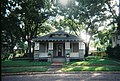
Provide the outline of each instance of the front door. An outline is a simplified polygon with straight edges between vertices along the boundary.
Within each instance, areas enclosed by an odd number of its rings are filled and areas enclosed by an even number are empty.
[[[57,44],[57,56],[61,57],[62,55],[63,57],[63,44]]]

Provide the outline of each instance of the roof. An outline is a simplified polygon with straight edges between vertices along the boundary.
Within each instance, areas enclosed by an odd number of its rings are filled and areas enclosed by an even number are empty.
[[[33,41],[80,41],[82,40],[78,37],[74,35],[66,33],[67,32],[61,31],[57,31],[52,33],[36,38],[34,38]]]

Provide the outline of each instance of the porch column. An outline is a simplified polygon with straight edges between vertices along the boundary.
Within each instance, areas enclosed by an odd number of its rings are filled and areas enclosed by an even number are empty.
[[[80,59],[84,59],[85,51],[85,46],[83,42],[79,42],[79,53]]]
[[[49,42],[48,49],[48,62],[52,62],[53,52],[53,42]]]
[[[48,50],[48,54],[51,54],[52,58],[53,56],[53,42],[49,42]]]
[[[69,62],[70,58],[70,42],[65,42],[65,53],[66,61]]]
[[[39,42],[35,42],[34,51],[34,60],[38,60],[39,58]]]

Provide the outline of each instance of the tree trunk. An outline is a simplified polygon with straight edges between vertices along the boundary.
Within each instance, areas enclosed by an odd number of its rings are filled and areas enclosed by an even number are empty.
[[[26,51],[27,55],[27,57],[33,58],[31,57],[33,57],[33,53],[31,49],[32,47],[33,49],[32,42],[30,41],[28,41],[28,47]]]
[[[15,40],[12,36],[11,34],[11,40],[9,48],[10,46],[10,53],[14,53],[14,48],[15,44],[14,40]]]
[[[28,46],[27,53],[27,57],[31,57],[31,41],[28,40]]]
[[[89,43],[85,43],[85,55],[83,56],[87,57],[89,52]]]

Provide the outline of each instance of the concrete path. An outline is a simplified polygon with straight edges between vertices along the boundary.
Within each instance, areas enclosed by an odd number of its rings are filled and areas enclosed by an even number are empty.
[[[0,80],[5,81],[120,81],[120,72],[77,72],[75,73],[59,73],[45,74],[41,74],[37,73],[39,74],[24,75],[18,75],[6,76],[2,76],[2,79]]]
[[[58,72],[62,72],[61,69],[63,65],[63,63],[61,62],[54,62],[50,65],[52,66],[49,66],[49,68],[47,72],[55,72],[53,73]]]

